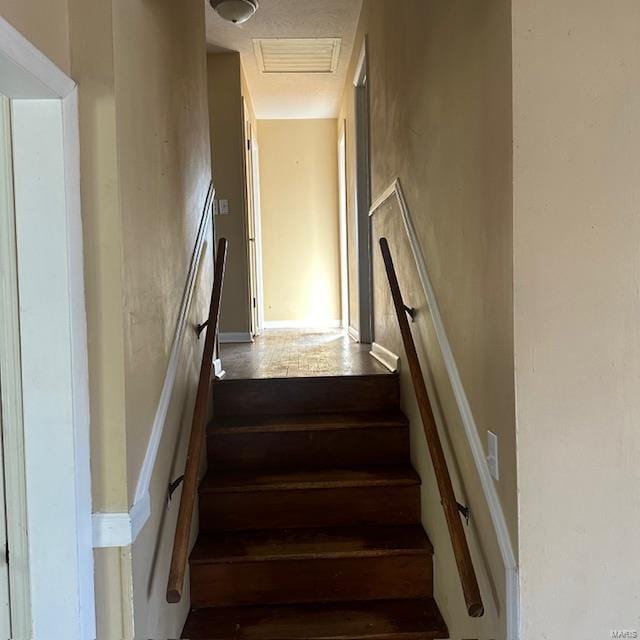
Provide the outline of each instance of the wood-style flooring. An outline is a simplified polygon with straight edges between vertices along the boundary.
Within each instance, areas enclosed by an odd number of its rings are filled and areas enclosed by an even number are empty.
[[[358,344],[349,338],[344,330],[268,330],[251,344],[231,344],[221,345],[221,357],[227,379],[249,379],[340,376],[386,374],[390,373],[369,354],[370,346]]]

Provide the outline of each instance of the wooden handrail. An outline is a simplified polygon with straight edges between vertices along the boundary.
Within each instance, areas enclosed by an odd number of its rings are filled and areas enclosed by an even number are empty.
[[[472,617],[482,617],[484,610],[477,579],[459,511],[460,507],[455,497],[452,483],[424,379],[415,344],[407,317],[406,307],[403,300],[387,239],[381,237],[380,245],[394,305],[400,326],[400,330],[428,446],[451,540],[468,613]]]
[[[179,603],[182,597],[194,508],[197,491],[209,402],[211,377],[215,344],[220,310],[220,305],[227,255],[228,241],[223,238],[218,243],[216,258],[213,287],[206,330],[206,337],[204,347],[185,468],[184,479],[176,528],[166,597],[168,603]]]

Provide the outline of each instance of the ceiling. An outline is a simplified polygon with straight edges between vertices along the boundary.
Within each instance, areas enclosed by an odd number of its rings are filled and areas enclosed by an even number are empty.
[[[353,49],[356,28],[363,0],[260,0],[259,11],[244,25],[234,25],[221,19],[205,0],[207,16],[207,43],[210,52],[239,51],[256,113],[257,119],[312,118],[334,118],[338,116],[340,102],[346,79],[347,70]],[[331,74],[264,74],[260,72],[252,44],[254,38],[342,38],[342,44],[337,70]]]

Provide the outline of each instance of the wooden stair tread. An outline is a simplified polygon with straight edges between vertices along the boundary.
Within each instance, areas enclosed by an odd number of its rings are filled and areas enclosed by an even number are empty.
[[[357,412],[305,414],[289,414],[244,416],[230,417],[226,416],[215,419],[208,427],[208,435],[287,432],[324,430],[360,429],[373,428],[407,428],[409,423],[405,415],[399,411],[393,412]]]
[[[191,640],[422,640],[449,638],[449,632],[434,600],[430,598],[413,600],[398,600],[297,605],[200,609],[191,611],[182,637]]]
[[[334,469],[303,471],[287,473],[251,472],[209,472],[205,477],[200,488],[201,493],[235,493],[280,490],[299,490],[374,487],[379,486],[411,486],[420,484],[420,478],[412,467],[401,467],[366,469]]]
[[[325,559],[402,555],[433,554],[433,549],[426,534],[421,526],[381,526],[352,528],[276,530],[210,535],[200,535],[191,556],[191,564],[273,561],[290,560]]]

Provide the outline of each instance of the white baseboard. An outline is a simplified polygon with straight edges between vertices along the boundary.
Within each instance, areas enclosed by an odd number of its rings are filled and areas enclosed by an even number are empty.
[[[350,326],[348,328],[348,333],[349,337],[355,341],[357,343],[361,342],[360,341],[360,336],[359,331],[354,328]]]
[[[249,332],[239,332],[235,333],[219,333],[219,340],[220,344],[248,343],[253,343],[253,338]]]
[[[93,529],[93,548],[125,547],[132,544],[144,526],[151,514],[150,495],[146,494],[141,500],[134,504],[129,512],[109,513],[94,513],[92,517]]]
[[[264,321],[264,329],[318,329],[339,328],[343,325],[341,320],[315,321],[293,320],[286,320],[282,321]]]
[[[390,371],[395,374],[399,369],[400,357],[379,344],[374,342],[370,351],[370,355],[378,361]]]

